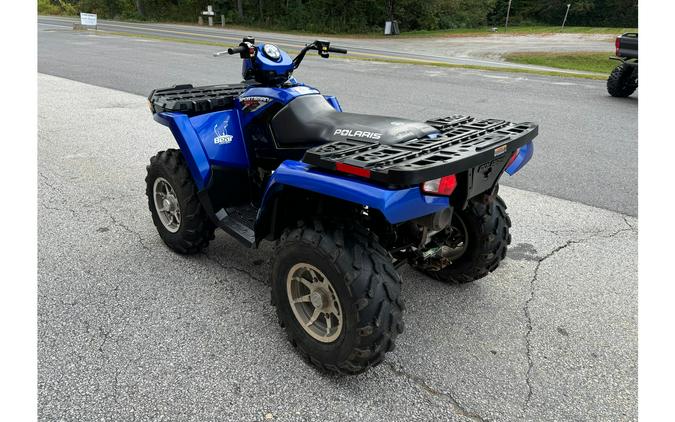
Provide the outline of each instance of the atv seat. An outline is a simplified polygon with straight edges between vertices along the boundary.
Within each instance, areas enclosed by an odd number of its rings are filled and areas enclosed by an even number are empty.
[[[421,138],[432,133],[439,133],[437,129],[427,124],[399,118],[341,112],[334,109],[321,94],[313,94],[298,97],[283,107],[271,121],[271,126],[277,145],[281,148],[303,148],[336,141],[344,140],[348,138],[363,141],[372,141],[389,145],[417,138]]]

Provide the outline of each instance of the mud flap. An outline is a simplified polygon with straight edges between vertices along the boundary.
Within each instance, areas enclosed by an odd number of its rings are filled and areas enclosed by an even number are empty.
[[[503,173],[509,158],[509,154],[503,154],[503,155],[489,162],[480,165],[468,170],[467,175],[467,201],[474,197],[486,192],[491,192]]]

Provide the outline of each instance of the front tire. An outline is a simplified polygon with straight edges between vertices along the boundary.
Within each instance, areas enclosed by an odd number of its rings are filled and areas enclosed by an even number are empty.
[[[443,245],[451,247],[457,251],[448,264],[439,269],[437,265],[430,265],[426,262],[416,263],[415,268],[438,280],[453,284],[462,284],[474,281],[484,277],[497,268],[506,255],[508,245],[512,242],[509,230],[512,222],[506,211],[506,205],[501,197],[484,195],[470,201],[465,210],[454,210],[451,226],[434,236],[434,240]]]
[[[616,97],[628,97],[636,90],[638,85],[635,75],[636,69],[623,63],[615,68],[611,73],[607,81],[607,90],[610,95]]]
[[[360,373],[382,362],[386,352],[393,350],[396,337],[403,331],[402,313],[403,305],[400,299],[401,279],[394,267],[388,254],[378,243],[374,235],[359,227],[325,229],[318,221],[313,227],[303,226],[286,230],[276,245],[276,256],[272,269],[272,302],[276,307],[279,320],[293,346],[310,363],[322,370],[350,374]]]
[[[146,194],[148,198],[148,204],[154,224],[160,236],[167,246],[180,254],[194,254],[205,248],[214,237],[214,227],[202,207],[197,195],[197,189],[190,175],[187,165],[180,151],[175,149],[163,150],[150,159],[150,165],[146,167],[147,171],[146,182]]]

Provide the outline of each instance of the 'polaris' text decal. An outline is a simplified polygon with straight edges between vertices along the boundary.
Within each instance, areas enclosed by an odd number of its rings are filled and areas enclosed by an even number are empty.
[[[364,131],[348,129],[336,129],[333,135],[337,135],[347,137],[358,137],[372,139],[377,140],[381,138],[382,134],[375,132]]]

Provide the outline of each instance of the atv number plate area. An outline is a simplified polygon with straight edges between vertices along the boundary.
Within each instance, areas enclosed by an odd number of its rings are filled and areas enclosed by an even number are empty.
[[[447,175],[460,173],[504,157],[508,157],[518,148],[530,142],[538,135],[538,125],[531,123],[512,123],[501,120],[489,119],[481,120],[468,116],[454,115],[447,117],[430,120],[425,122],[440,132],[420,138],[412,139],[392,145],[385,145],[373,140],[357,139],[350,138],[321,145],[308,150],[302,159],[305,163],[328,170],[338,170],[345,165],[356,170],[351,172],[375,181],[395,185],[413,185]]]

